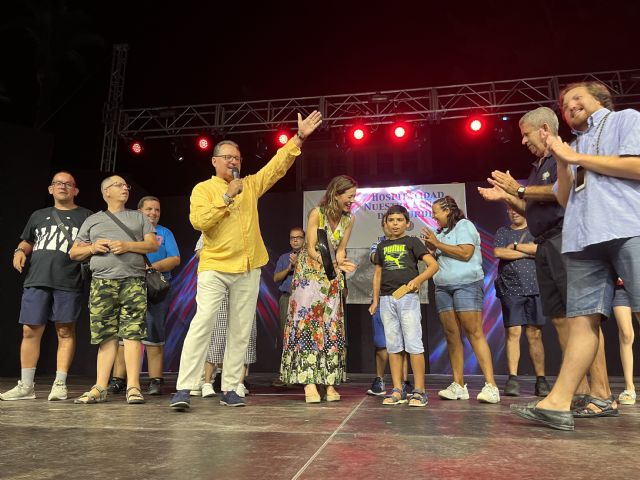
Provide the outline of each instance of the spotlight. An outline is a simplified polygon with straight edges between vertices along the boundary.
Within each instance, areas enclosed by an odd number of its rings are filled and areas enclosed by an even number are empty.
[[[364,125],[355,125],[350,131],[350,139],[356,143],[360,143],[364,141],[368,133]]]
[[[204,151],[208,150],[211,144],[209,138],[205,136],[199,136],[197,140],[197,145],[200,150]]]
[[[475,133],[479,133],[484,127],[484,122],[481,118],[477,117],[473,117],[468,120],[467,126],[470,132]]]
[[[174,141],[175,142],[171,142],[172,148],[172,152],[171,156],[175,161],[180,163],[184,161],[185,158],[181,147]]]
[[[141,141],[135,140],[130,144],[130,149],[133,154],[138,155],[142,154],[144,150],[144,148]]]
[[[276,140],[278,145],[283,146],[289,141],[290,137],[289,133],[284,131],[279,131],[276,135]]]
[[[391,131],[392,135],[392,139],[397,142],[403,142],[408,138],[410,130],[408,123],[404,122],[397,122],[392,124]]]

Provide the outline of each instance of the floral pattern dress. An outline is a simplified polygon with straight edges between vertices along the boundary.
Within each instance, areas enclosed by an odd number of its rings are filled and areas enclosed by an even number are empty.
[[[281,380],[288,384],[305,384],[336,385],[341,382],[346,365],[344,316],[342,299],[343,275],[340,270],[335,280],[330,281],[321,266],[315,268],[315,262],[309,259],[306,244],[300,252],[294,273],[287,317],[287,324],[284,331],[283,351],[281,365]],[[319,228],[324,228],[336,250],[351,220],[351,215],[343,215],[335,230],[331,229],[323,208],[317,206],[319,213]]]

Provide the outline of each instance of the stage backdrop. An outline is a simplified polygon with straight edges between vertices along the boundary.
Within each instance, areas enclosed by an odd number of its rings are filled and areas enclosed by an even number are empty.
[[[370,247],[383,235],[381,224],[382,217],[390,206],[398,204],[402,205],[409,211],[410,223],[407,235],[419,236],[421,228],[426,227],[437,230],[437,223],[433,220],[431,207],[433,202],[448,195],[454,198],[462,210],[466,211],[465,183],[456,184],[440,184],[390,187],[384,188],[358,188],[352,212],[355,216],[355,225],[350,238],[346,255],[358,265],[357,270],[347,276],[348,292],[347,302],[351,304],[371,304],[372,282],[374,267],[369,258]],[[325,191],[304,191],[303,223],[306,229],[307,215],[321,200]],[[428,281],[422,284],[420,293],[421,303],[428,303]],[[420,271],[424,270],[424,264],[420,261]]]

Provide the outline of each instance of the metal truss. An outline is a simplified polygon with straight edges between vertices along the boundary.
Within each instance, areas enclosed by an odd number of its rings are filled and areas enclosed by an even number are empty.
[[[115,44],[113,47],[112,64],[109,89],[107,100],[104,106],[103,115],[103,122],[105,126],[103,136],[103,144],[100,168],[101,172],[113,172],[115,168],[119,130],[120,113],[122,106],[124,89],[126,65],[128,53],[128,44]]]
[[[297,124],[297,114],[306,115],[317,108],[323,115],[324,128],[344,127],[359,122],[368,125],[388,124],[398,120],[427,123],[467,117],[471,115],[499,115],[520,114],[539,106],[548,106],[555,109],[560,89],[570,83],[582,81],[597,81],[606,85],[612,92],[617,109],[640,105],[640,69],[541,77],[459,85],[348,94],[212,104],[126,109],[121,110],[119,136],[126,138],[160,138],[193,136],[204,133],[245,134],[274,131],[280,128],[294,128]]]

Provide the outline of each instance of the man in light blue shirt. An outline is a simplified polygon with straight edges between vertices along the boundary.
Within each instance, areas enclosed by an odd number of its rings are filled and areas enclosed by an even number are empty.
[[[574,426],[570,405],[573,393],[595,357],[599,342],[603,341],[599,329],[601,319],[610,314],[617,275],[624,280],[633,312],[640,312],[640,263],[636,260],[640,255],[640,113],[634,110],[614,111],[610,91],[603,85],[592,81],[570,85],[563,90],[560,97],[560,105],[564,118],[577,137],[570,147],[557,136],[545,134],[545,141],[558,163],[558,181],[556,187],[558,202],[566,207],[563,235],[563,252],[567,259],[568,290],[567,295],[567,315],[570,324],[569,335],[562,366],[557,381],[548,397],[536,404],[511,407],[517,415],[561,430],[573,430]],[[584,409],[572,413],[578,416],[618,416],[618,409],[614,398],[591,398],[591,404]]]

